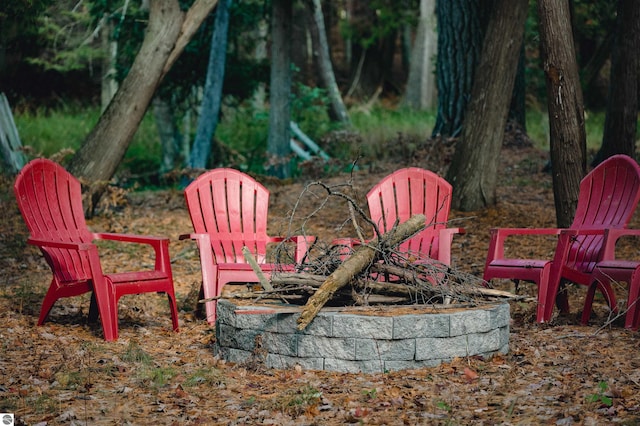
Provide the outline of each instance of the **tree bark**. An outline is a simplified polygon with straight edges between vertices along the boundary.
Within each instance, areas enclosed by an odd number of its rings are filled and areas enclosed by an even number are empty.
[[[316,57],[321,80],[328,93],[331,105],[331,111],[330,115],[333,119],[342,123],[347,126],[351,126],[349,116],[336,81],[331,60],[321,4],[321,0],[306,0],[307,7],[310,12],[310,30],[314,53]]]
[[[200,110],[195,138],[188,162],[189,167],[203,169],[207,167],[211,151],[212,141],[218,122],[222,98],[222,92],[225,70],[228,28],[229,24],[229,10],[231,6],[232,0],[222,0],[217,6],[213,33],[212,34],[208,65],[203,98]]]
[[[291,151],[289,143],[290,139],[290,101],[292,76],[291,75],[291,48],[292,0],[272,0],[272,39],[270,85],[269,91],[270,95],[269,129],[267,147],[268,163],[266,168],[268,173],[279,178],[286,178],[291,175],[289,155]]]
[[[602,145],[592,163],[595,166],[609,157],[616,154],[625,154],[635,159],[635,147],[637,127],[638,107],[638,80],[640,72],[640,2],[636,0],[619,0],[617,7],[617,21],[615,42],[612,54],[612,61],[607,108]]]
[[[457,144],[450,168],[447,174],[447,180],[453,185],[452,208],[464,211],[475,211],[495,204],[499,155],[504,137],[504,131],[508,115],[522,42],[527,11],[527,0],[497,0],[488,27],[483,50],[465,120],[461,137]]]
[[[436,2],[436,10],[438,25],[438,49],[436,69],[438,96],[438,105],[436,122],[432,136],[455,137],[460,135],[468,99],[470,98],[476,68],[480,59],[484,32],[480,5],[478,0],[449,0]]]
[[[586,175],[586,136],[584,118],[584,106],[575,53],[568,0],[538,0],[538,10],[540,26],[541,50],[546,81],[550,131],[550,155],[552,167],[554,197],[558,227],[564,228],[570,226],[574,216],[578,198],[580,181]]]
[[[308,300],[298,320],[298,330],[304,330],[335,292],[350,282],[353,277],[380,258],[382,251],[395,246],[414,235],[425,227],[426,217],[422,215],[415,215],[405,222],[400,224],[379,238],[375,238],[367,244],[358,246],[352,255],[328,277],[318,290]],[[383,247],[377,247],[379,242],[383,242]]]
[[[435,6],[436,0],[421,0],[420,5],[420,17],[413,47],[411,53],[408,80],[405,94],[404,103],[411,108],[419,110],[427,110],[435,108],[437,103],[436,77],[434,71],[434,63],[437,52],[437,40]]]
[[[181,137],[175,123],[175,118],[169,101],[158,96],[155,96],[152,102],[153,112],[157,128],[162,149],[162,155],[160,167],[160,173],[164,174],[174,169],[176,165],[176,160],[179,155]]]
[[[92,185],[90,190],[91,200],[87,213],[91,215],[92,207],[99,198],[107,182],[112,178],[126,151],[147,109],[160,82],[177,58],[188,41],[217,2],[217,0],[196,0],[186,15],[181,11],[177,0],[150,0],[148,32],[129,72],[109,105],[72,159],[69,169],[75,176]]]

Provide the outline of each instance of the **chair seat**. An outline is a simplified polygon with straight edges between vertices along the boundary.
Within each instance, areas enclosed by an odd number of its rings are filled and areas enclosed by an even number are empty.
[[[550,260],[528,259],[498,259],[490,262],[490,266],[497,268],[514,268],[537,269],[542,269],[550,263]]]

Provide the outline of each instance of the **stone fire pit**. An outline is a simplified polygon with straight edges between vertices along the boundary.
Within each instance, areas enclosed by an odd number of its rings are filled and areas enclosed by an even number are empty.
[[[439,308],[430,305],[324,308],[304,331],[298,331],[296,322],[302,308],[289,305],[260,304],[242,305],[231,300],[222,299],[218,301],[216,331],[216,353],[224,360],[239,363],[253,361],[261,362],[269,368],[288,368],[298,365],[305,369],[371,373],[436,366],[453,358],[477,355],[489,357],[495,353],[508,353],[510,312],[508,302],[488,304],[475,307]]]

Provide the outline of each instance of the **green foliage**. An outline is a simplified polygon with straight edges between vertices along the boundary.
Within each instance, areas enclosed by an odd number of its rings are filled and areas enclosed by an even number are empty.
[[[50,157],[65,149],[77,150],[86,136],[97,123],[99,116],[98,108],[86,109],[65,104],[62,108],[49,110],[41,109],[32,112],[28,111],[14,114],[14,118],[23,146],[27,147],[32,157],[41,156]]]
[[[335,127],[331,122],[328,114],[329,102],[326,90],[318,87],[310,87],[296,82],[291,105],[291,112],[292,120],[297,123],[304,132],[313,140],[317,140]]]
[[[390,141],[397,140],[399,135],[408,140],[423,141],[429,138],[434,125],[436,117],[434,111],[419,111],[403,108],[391,109],[376,105],[372,109],[352,111],[350,115],[353,126],[360,135],[362,142],[358,147],[351,146],[351,150],[356,149],[366,158],[372,158],[385,159],[391,152]],[[357,154],[353,151],[351,155]]]
[[[318,405],[322,397],[322,392],[312,386],[308,385],[298,389],[291,389],[285,392],[274,401],[275,407],[273,408],[279,408],[282,412],[294,417],[297,417],[303,414],[308,409]]]
[[[612,398],[605,395],[608,389],[608,385],[606,381],[600,381],[598,384],[598,388],[596,392],[587,396],[586,398],[587,402],[592,403],[597,403],[597,404],[609,407],[613,404]]]
[[[241,154],[241,168],[245,170],[257,171],[262,172],[262,166],[264,162],[267,142],[268,123],[269,123],[268,111],[257,108],[252,104],[248,102],[238,104],[232,101],[224,111],[223,116],[216,130],[216,139],[231,151]]]
[[[35,32],[37,28],[37,18],[49,5],[55,3],[54,0],[9,0],[0,2],[0,40],[6,43],[16,39],[21,38],[28,34]]]
[[[452,409],[450,405],[444,401],[441,400],[436,402],[436,407],[441,410],[445,411],[450,412]]]
[[[92,25],[93,21],[88,8],[82,3],[66,1],[59,1],[52,4],[43,15],[38,16],[38,36],[45,44],[37,57],[27,58],[27,62],[38,66],[45,70],[53,70],[63,73],[70,71],[90,69],[93,65],[102,59],[104,54],[96,40],[96,36]]]
[[[60,155],[65,150],[70,153],[78,149],[86,137],[98,121],[100,114],[98,107],[87,108],[72,104],[66,104],[58,109],[39,109],[34,112],[26,111],[14,114],[14,120],[23,145],[30,157],[38,157],[43,156],[49,158]],[[119,170],[133,170],[137,174],[145,174],[157,171],[160,163],[161,149],[154,120],[152,114],[147,114],[140,125],[131,143]]]
[[[377,388],[373,388],[369,390],[363,390],[362,393],[366,398],[372,400],[376,399],[377,395]]]
[[[150,381],[153,387],[162,387],[168,384],[172,378],[177,375],[177,370],[172,367],[157,367],[145,371],[144,378],[145,379]]]
[[[367,4],[367,10],[362,10],[352,16],[351,22],[341,21],[341,31],[344,38],[349,38],[354,42],[358,43],[365,49],[392,35],[406,25],[415,25],[417,21],[419,6],[417,0],[409,0],[402,3],[402,7],[399,7],[398,2],[393,0],[373,0]]]
[[[189,387],[193,387],[197,386],[202,385],[209,387],[216,387],[224,384],[225,382],[223,373],[219,370],[215,368],[200,368],[199,370],[193,371],[183,384],[184,386]]]
[[[153,360],[151,356],[144,351],[137,342],[131,340],[128,345],[125,352],[121,356],[122,361],[129,362],[140,363],[145,365],[149,365]]]
[[[532,108],[528,108],[526,113],[527,131],[528,136],[532,139],[536,147],[545,149],[549,149],[549,125],[548,114],[545,109]],[[597,150],[601,146],[604,128],[605,112],[601,111],[587,111],[585,114],[585,125],[587,140],[587,150],[592,151]]]

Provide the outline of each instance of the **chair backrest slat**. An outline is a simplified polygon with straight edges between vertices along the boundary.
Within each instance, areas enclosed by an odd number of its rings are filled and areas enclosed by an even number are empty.
[[[429,231],[446,228],[450,208],[452,189],[451,185],[438,175],[428,170],[413,167],[399,170],[385,177],[366,194],[371,218],[377,225],[381,232],[387,232],[398,222],[404,222],[414,215],[419,214],[424,214],[426,218],[426,226],[425,230],[401,244],[399,248],[403,251],[421,253],[433,258],[438,258],[438,241],[437,234]]]
[[[195,233],[207,233],[211,236],[212,249],[218,263],[246,263],[241,248],[246,246],[259,262],[264,262],[268,240],[267,231],[267,221],[269,193],[265,187],[249,176],[237,170],[226,168],[220,168],[203,173],[185,189],[185,198]]]

